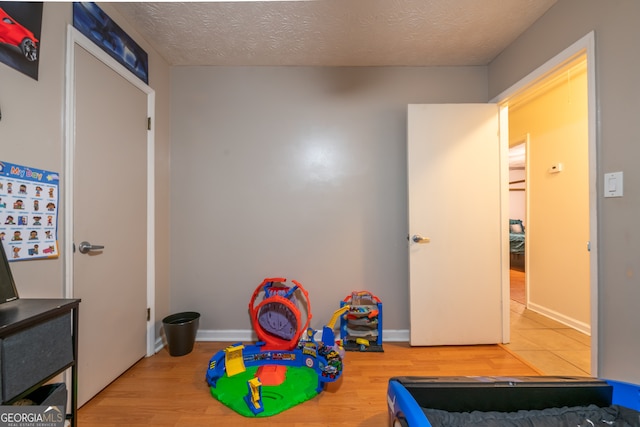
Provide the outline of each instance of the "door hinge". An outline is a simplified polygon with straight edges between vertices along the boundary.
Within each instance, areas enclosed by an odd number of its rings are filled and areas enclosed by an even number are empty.
[[[148,117],[147,122],[147,130],[151,130],[151,117]]]
[[[150,321],[151,311],[151,309],[149,308],[147,308],[147,319],[145,320]]]

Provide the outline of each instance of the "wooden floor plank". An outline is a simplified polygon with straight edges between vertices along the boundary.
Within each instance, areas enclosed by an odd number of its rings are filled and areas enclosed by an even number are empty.
[[[342,377],[313,399],[272,417],[264,418],[245,418],[222,404],[212,397],[205,379],[206,369],[211,356],[231,343],[197,342],[192,353],[179,357],[171,357],[165,349],[153,356],[140,361],[79,410],[78,425],[85,427],[131,426],[135,427],[162,426],[183,427],[228,425],[239,426],[264,426],[278,424],[289,426],[383,426],[387,424],[386,387],[391,376],[415,375],[436,376],[463,375],[511,376],[518,375],[537,375],[538,371],[500,345],[444,347],[411,347],[406,343],[385,343],[383,353],[346,352],[344,361],[345,367]]]

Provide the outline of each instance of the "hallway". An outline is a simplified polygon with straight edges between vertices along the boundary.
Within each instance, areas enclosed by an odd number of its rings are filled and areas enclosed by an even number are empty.
[[[590,337],[567,326],[525,308],[525,305],[512,298],[510,310],[511,336],[511,342],[503,346],[525,360],[546,375],[565,375],[590,376]],[[524,278],[524,273],[511,270],[512,279]],[[514,293],[518,293],[517,289]]]

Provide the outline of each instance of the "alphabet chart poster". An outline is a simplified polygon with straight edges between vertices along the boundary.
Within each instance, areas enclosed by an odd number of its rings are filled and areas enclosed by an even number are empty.
[[[16,261],[43,258],[55,258],[59,256],[57,241],[57,225],[59,190],[59,174],[57,173],[0,161],[0,237],[9,261]]]

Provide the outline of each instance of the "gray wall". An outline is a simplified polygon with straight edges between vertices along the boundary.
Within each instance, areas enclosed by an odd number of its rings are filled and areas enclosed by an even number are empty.
[[[0,160],[60,172],[61,176],[61,193],[58,229],[60,257],[56,259],[16,262],[11,264],[20,296],[24,298],[61,298],[64,294],[64,256],[64,215],[64,148],[65,66],[67,24],[72,23],[72,10],[71,3],[44,2],[40,55],[39,76],[37,81],[20,73],[4,64],[0,64],[0,106],[2,113],[0,124]],[[169,68],[165,61],[145,43],[108,4],[101,4],[104,10],[149,53],[150,85],[156,92],[156,235],[157,270],[156,275],[156,330],[160,327],[162,316],[169,312],[169,231],[169,198],[166,190],[169,184]]]
[[[598,198],[599,258],[599,340],[598,345],[599,359],[598,376],[639,383],[640,379],[640,340],[637,335],[640,325],[640,277],[640,225],[637,219],[640,215],[640,195],[638,188],[640,172],[636,162],[640,157],[640,146],[638,140],[640,133],[640,86],[637,81],[640,74],[640,50],[637,45],[640,38],[640,3],[636,0],[561,0],[497,58],[489,65],[489,96],[495,96],[572,43],[592,30],[595,31],[596,53],[596,79],[598,122],[597,138],[598,186],[602,189],[603,174],[607,172],[624,171],[624,198],[604,199],[599,189]]]
[[[487,100],[487,67],[431,68],[173,67],[171,76],[172,146],[171,300],[173,309],[201,311],[201,330],[251,330],[247,307],[253,291],[265,277],[283,277],[300,281],[310,294],[314,328],[325,324],[344,298],[353,290],[370,290],[382,300],[384,330],[405,330],[409,329],[406,173],[406,110],[409,103],[483,102]]]
[[[11,68],[4,64],[0,64],[0,107],[2,111],[2,118],[0,122],[0,160],[58,172],[62,172],[63,146],[63,125],[64,65],[66,25],[70,18],[71,8],[69,4],[44,4],[43,21],[41,36],[43,46],[40,50],[39,77],[37,81]],[[61,297],[63,292],[62,271],[63,266],[62,255],[59,259],[17,262],[11,264],[20,297],[39,297],[44,298]],[[62,220],[59,220],[58,233],[63,234]],[[65,214],[60,205],[59,217]],[[64,178],[61,174],[61,187]]]

